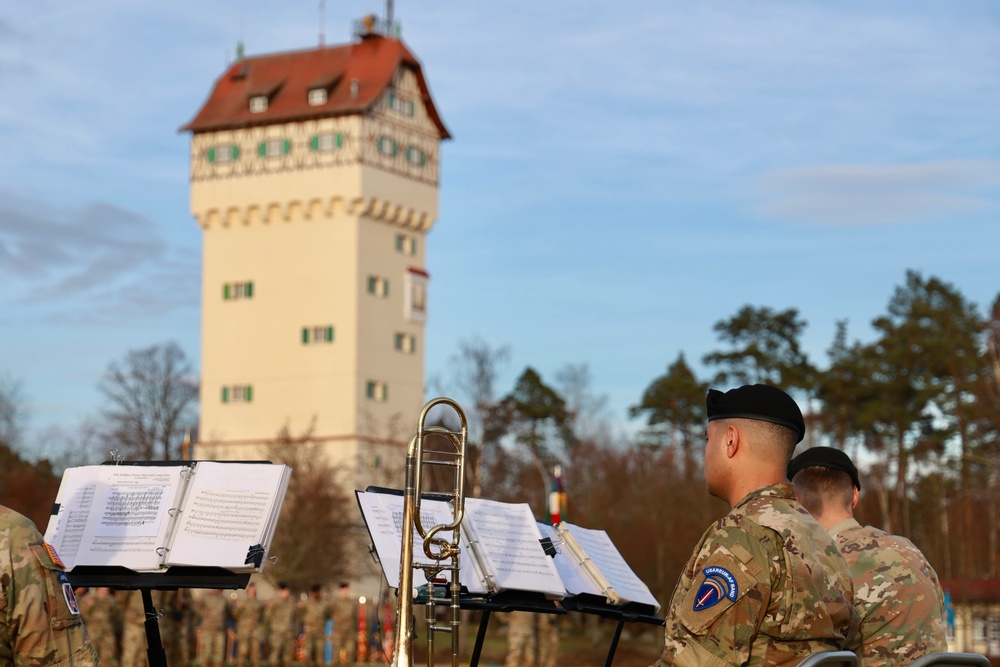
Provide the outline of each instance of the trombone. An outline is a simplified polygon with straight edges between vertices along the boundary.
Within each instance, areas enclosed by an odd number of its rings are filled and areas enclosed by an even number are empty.
[[[454,400],[442,397],[431,400],[424,406],[419,416],[417,432],[408,445],[406,458],[399,587],[396,612],[397,640],[393,648],[392,667],[412,667],[414,569],[422,570],[427,581],[425,615],[427,626],[428,667],[434,665],[434,636],[437,631],[451,634],[451,667],[459,666],[460,584],[460,527],[464,514],[465,454],[468,426],[464,411]],[[450,501],[452,511],[451,521],[425,528],[421,521],[420,506],[423,496]],[[423,492],[424,465],[445,467],[453,474],[451,488],[442,492]],[[434,588],[440,574],[447,571],[450,596],[450,619],[446,625],[438,625],[436,617],[437,595]],[[425,422],[431,409],[439,405],[449,407],[457,414],[461,430],[454,431],[442,426],[427,426]],[[414,563],[414,529],[423,541],[422,550],[431,563]]]

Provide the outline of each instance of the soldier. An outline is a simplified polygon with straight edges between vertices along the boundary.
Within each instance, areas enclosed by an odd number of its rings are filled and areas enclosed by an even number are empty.
[[[134,667],[146,664],[148,660],[146,654],[147,644],[145,628],[145,611],[141,592],[137,590],[129,593],[123,615],[123,623],[120,664],[124,667]]]
[[[854,580],[855,604],[861,616],[861,658],[864,665],[907,665],[927,653],[947,650],[944,596],[936,573],[918,548],[908,540],[859,523],[852,514],[861,489],[857,468],[846,453],[830,447],[815,447],[805,451],[790,462],[788,472],[800,501],[833,536],[848,564]]]
[[[775,387],[760,384],[743,386],[728,392],[709,390],[706,401],[708,418],[704,468],[709,493],[729,503],[732,511],[707,529],[682,572],[665,617],[665,644],[661,665],[750,664],[766,666],[794,664],[812,653],[856,647],[858,617],[852,604],[853,590],[847,565],[826,530],[796,501],[794,490],[785,477],[786,466],[806,427],[800,410],[790,395]]]
[[[260,632],[263,628],[263,617],[264,609],[263,604],[257,596],[255,583],[250,582],[246,589],[246,596],[238,601],[234,606],[232,612],[236,625],[237,658],[236,663],[237,667],[246,667],[248,659],[252,667],[260,667],[261,649]]]
[[[202,667],[222,667],[226,660],[226,629],[228,614],[228,607],[227,602],[222,591],[217,589],[207,589],[196,601],[196,607],[199,618],[199,650],[198,654],[199,662]]]
[[[314,584],[310,590],[310,595],[303,603],[301,613],[304,639],[303,662],[307,665],[323,665],[325,661],[326,627],[326,621],[330,614],[330,605],[323,599],[322,588],[319,584]]]
[[[507,656],[504,667],[533,667],[535,663],[534,615],[526,611],[514,611],[509,613],[508,620]]]
[[[556,614],[538,614],[538,661],[539,667],[556,667],[557,659],[560,637],[559,628],[560,617]]]
[[[53,548],[45,543],[33,523],[23,515],[0,505],[0,664],[41,666],[58,664],[73,667],[98,665],[98,655],[88,636],[74,592],[65,574],[63,565]]]
[[[121,621],[121,607],[109,589],[104,587],[98,587],[90,590],[79,599],[81,615],[86,623],[87,629],[93,643],[98,652],[101,667],[118,667],[118,631]]]
[[[296,635],[294,626],[296,621],[295,615],[296,609],[288,584],[281,581],[278,585],[277,597],[270,601],[266,612],[269,636],[269,654],[268,659],[270,667],[288,667],[293,657]]]
[[[342,664],[354,663],[357,626],[355,601],[349,596],[349,584],[341,581],[338,591],[338,596],[334,602],[332,611],[333,619],[333,645],[336,663]]]

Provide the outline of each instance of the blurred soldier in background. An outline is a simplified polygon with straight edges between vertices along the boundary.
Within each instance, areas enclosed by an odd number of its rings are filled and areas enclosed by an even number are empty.
[[[330,616],[331,606],[324,598],[321,585],[315,584],[311,587],[309,597],[303,602],[301,616],[303,625],[304,643],[304,651],[303,660],[304,664],[316,667],[325,664],[325,642],[326,621]]]
[[[232,614],[236,623],[236,632],[237,652],[236,663],[237,667],[247,667],[248,663],[252,667],[259,667],[261,660],[261,637],[264,626],[263,622],[264,606],[257,596],[256,585],[252,582],[247,585],[245,596],[237,601],[232,610]]]
[[[119,660],[119,649],[118,635],[122,620],[120,605],[110,590],[104,587],[92,588],[80,598],[80,604],[81,614],[86,624],[88,632],[100,658],[100,666],[105,667],[117,667]]]
[[[845,452],[831,447],[813,447],[790,461],[788,472],[800,501],[832,535],[849,565],[854,582],[855,605],[862,617],[861,633],[862,637],[861,656],[863,665],[908,664],[928,653],[947,650],[944,596],[936,573],[918,548],[908,540],[859,523],[852,514],[859,500],[860,482],[857,467]]]
[[[228,617],[228,605],[223,591],[216,589],[206,589],[196,601],[196,608],[199,619],[199,661],[202,667],[222,667],[227,660],[226,651],[227,647],[226,634],[226,628]]]
[[[334,662],[341,664],[352,664],[355,660],[355,648],[357,627],[356,608],[356,602],[350,596],[348,583],[341,581],[338,591],[338,595],[334,602],[332,610],[333,622],[333,640]]]
[[[270,667],[289,667],[293,657],[296,639],[296,604],[291,598],[291,592],[287,583],[281,581],[278,585],[277,597],[269,602],[266,613],[269,636],[269,653],[268,660]]]

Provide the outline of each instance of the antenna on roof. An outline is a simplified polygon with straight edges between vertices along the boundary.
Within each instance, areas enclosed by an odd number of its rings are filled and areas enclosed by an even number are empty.
[[[319,47],[323,49],[325,40],[325,0],[319,0]]]
[[[386,23],[391,31],[393,24],[393,10],[394,0],[386,0]]]

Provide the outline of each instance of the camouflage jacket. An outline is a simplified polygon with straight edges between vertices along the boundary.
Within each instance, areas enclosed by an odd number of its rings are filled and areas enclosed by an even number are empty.
[[[741,500],[729,514],[710,526],[693,552],[677,584],[665,620],[665,646],[660,665],[741,665],[762,666],[794,665],[810,653],[856,647],[858,616],[851,602],[853,593],[848,567],[829,534],[796,500],[793,489],[787,482],[760,487]]]
[[[10,509],[0,506],[0,667],[97,666],[97,654],[87,635],[72,588],[54,551],[47,546],[31,521]]]
[[[860,653],[863,665],[907,665],[927,653],[947,650],[944,599],[937,575],[922,553],[907,539],[889,534],[875,528],[861,525],[851,517],[833,525],[829,529],[847,562],[854,580],[855,605],[861,617],[862,644]]]

